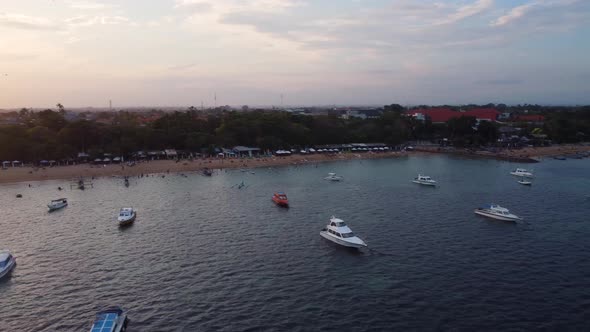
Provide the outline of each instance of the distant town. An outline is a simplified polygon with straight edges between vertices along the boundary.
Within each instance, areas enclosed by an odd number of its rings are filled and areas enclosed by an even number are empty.
[[[519,148],[529,146],[546,146],[556,143],[571,143],[587,141],[590,134],[590,106],[557,106],[492,104],[452,106],[429,106],[425,105],[406,107],[394,103],[380,107],[324,107],[256,108],[247,106],[235,107],[225,106],[205,109],[196,107],[173,108],[70,109],[58,103],[53,109],[30,109],[4,110],[0,115],[0,159],[11,165],[15,161],[38,163],[82,161],[108,162],[132,158],[174,158],[202,156],[249,157],[259,155],[301,153],[379,152],[411,145],[424,145],[475,149],[488,148]]]

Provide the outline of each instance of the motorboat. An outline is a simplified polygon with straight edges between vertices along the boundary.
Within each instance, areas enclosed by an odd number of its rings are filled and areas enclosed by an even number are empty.
[[[528,186],[532,185],[532,181],[529,180],[525,178],[518,180],[517,182],[522,185],[526,185]]]
[[[333,216],[330,218],[330,222],[325,228],[320,231],[320,235],[324,238],[340,245],[347,247],[356,248],[367,247],[364,241],[355,235],[342,219],[339,219]]]
[[[125,226],[130,224],[133,223],[136,217],[136,210],[135,212],[133,208],[121,208],[120,212],[118,216],[118,221],[120,226]]]
[[[436,181],[434,180],[429,176],[421,175],[419,173],[418,177],[414,178],[414,180],[412,180],[412,182],[423,185],[432,186],[436,186]]]
[[[16,260],[10,251],[6,250],[0,252],[0,279],[1,279],[9,274],[13,269],[16,265]]]
[[[285,193],[279,192],[273,194],[272,201],[279,206],[284,207],[289,207],[289,204],[288,199]]]
[[[324,178],[325,180],[334,181],[341,181],[342,179],[342,177],[341,176],[337,176],[336,173],[328,173],[328,176]]]
[[[511,175],[523,177],[533,177],[533,175],[532,171],[521,168],[517,168],[517,169],[509,173],[511,174]]]
[[[130,183],[128,177],[125,177],[124,179],[124,183],[125,187],[129,187]]]
[[[53,200],[47,205],[49,209],[49,212],[55,211],[63,208],[67,206],[68,204],[67,199],[65,198],[58,198],[60,199],[55,199]]]
[[[490,204],[490,205],[478,208],[474,210],[475,214],[494,219],[505,221],[518,221],[523,219],[513,214],[507,209],[496,204]]]
[[[202,174],[206,176],[212,176],[212,171],[210,169],[206,168],[205,167],[202,171]]]
[[[125,311],[119,307],[112,307],[101,311],[97,313],[93,324],[91,328],[90,332],[122,332],[126,331],[129,320]]]

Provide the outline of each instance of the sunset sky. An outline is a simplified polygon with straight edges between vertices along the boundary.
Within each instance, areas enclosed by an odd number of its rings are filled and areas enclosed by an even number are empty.
[[[342,105],[498,103],[590,104],[590,0],[466,0],[462,1],[396,0],[126,0],[114,1],[44,0],[0,0],[0,107],[48,107],[60,102],[67,107],[106,106],[111,98],[115,106],[188,106],[213,105],[216,92],[218,105],[279,105],[282,93],[285,105]]]

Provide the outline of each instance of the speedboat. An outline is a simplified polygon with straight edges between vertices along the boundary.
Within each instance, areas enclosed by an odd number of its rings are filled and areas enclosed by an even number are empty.
[[[337,176],[336,173],[328,173],[328,176],[324,178],[325,180],[334,181],[341,181],[342,179],[342,177],[341,176]]]
[[[532,185],[532,181],[528,180],[525,178],[518,180],[517,182],[522,185],[528,185],[528,186]]]
[[[136,211],[133,210],[133,208],[121,208],[120,212],[118,216],[118,221],[120,226],[125,226],[130,224],[133,223],[136,217]]]
[[[10,273],[16,265],[16,260],[12,254],[11,255],[10,251],[7,250],[5,251],[0,252],[0,279],[4,277]]]
[[[432,177],[421,175],[419,174],[412,182],[423,185],[432,186],[436,186],[436,181],[431,178]]]
[[[533,172],[522,168],[517,168],[517,169],[509,173],[511,174],[511,175],[523,177],[533,177]]]
[[[513,214],[507,209],[498,205],[494,204],[490,204],[490,205],[483,207],[478,208],[474,210],[475,214],[494,219],[505,221],[518,221],[523,219]]]
[[[330,219],[330,223],[321,232],[320,230],[320,235],[326,239],[343,246],[347,247],[356,248],[367,247],[363,240],[356,236],[346,224],[344,221],[333,216]]]
[[[66,207],[68,204],[67,199],[65,198],[59,198],[61,199],[57,199],[53,200],[47,205],[49,209],[49,213],[50,212]]]
[[[288,199],[285,193],[279,192],[274,194],[272,198],[273,202],[279,206],[284,207],[289,207],[289,204]]]
[[[122,332],[126,331],[127,325],[129,320],[125,311],[119,307],[111,307],[97,313],[93,324],[90,332]]]

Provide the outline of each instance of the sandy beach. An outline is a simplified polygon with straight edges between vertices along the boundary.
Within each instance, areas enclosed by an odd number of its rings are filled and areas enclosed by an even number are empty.
[[[24,182],[29,181],[58,180],[58,179],[69,180],[84,178],[95,178],[111,176],[134,176],[159,173],[177,173],[197,171],[207,168],[212,169],[239,168],[251,168],[310,164],[343,160],[391,158],[405,156],[406,152],[387,152],[373,153],[369,152],[361,154],[347,153],[328,155],[323,154],[305,155],[295,155],[284,157],[274,157],[246,158],[241,159],[235,158],[226,159],[216,158],[177,161],[173,160],[160,160],[140,162],[131,167],[119,164],[101,165],[82,164],[76,165],[39,168],[27,167],[18,167],[5,169],[0,171],[0,184]]]
[[[521,162],[534,162],[542,158],[590,151],[590,146],[580,145],[557,145],[555,146],[517,149],[513,150],[505,149],[498,152],[457,150],[448,151],[435,148],[427,149],[411,152],[349,153],[334,154],[294,155],[286,157],[270,157],[235,159],[214,158],[176,161],[172,160],[160,160],[140,162],[131,167],[119,164],[103,165],[84,164],[41,168],[25,167],[8,168],[0,171],[0,184],[61,179],[66,180],[84,178],[95,178],[113,176],[134,176],[159,173],[177,173],[197,171],[207,168],[212,169],[237,168],[251,168],[293,165],[301,165],[343,160],[366,159],[392,158],[421,153],[437,153],[466,156],[476,158],[480,157]]]

